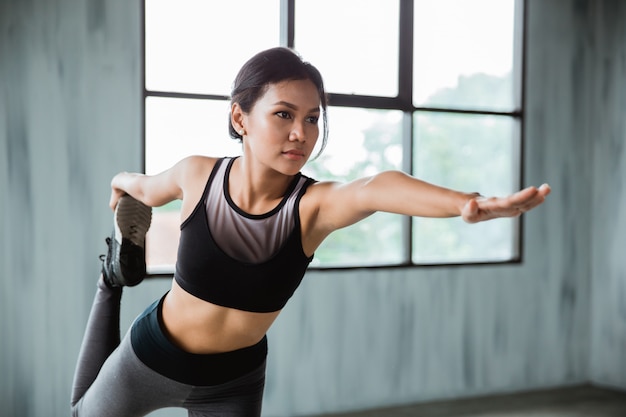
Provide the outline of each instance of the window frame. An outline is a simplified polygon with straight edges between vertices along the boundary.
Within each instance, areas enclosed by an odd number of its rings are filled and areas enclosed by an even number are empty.
[[[525,94],[526,70],[527,0],[515,0],[513,62],[514,98],[514,109],[510,111],[479,110],[448,107],[415,106],[413,102],[413,78],[414,0],[399,0],[398,77],[398,93],[396,97],[373,96],[354,94],[328,93],[329,106],[359,108],[381,110],[398,110],[402,112],[402,143],[403,149],[402,170],[408,174],[413,174],[414,129],[414,114],[421,112],[452,114],[504,116],[513,119],[519,127],[516,129],[518,148],[512,162],[511,171],[517,172],[519,180],[518,188],[522,188],[524,182]],[[513,231],[513,246],[516,253],[510,260],[478,261],[467,261],[436,263],[419,263],[413,261],[413,224],[411,216],[402,216],[402,262],[376,265],[316,266],[309,266],[309,270],[331,271],[336,270],[432,267],[457,267],[519,264],[523,262],[523,216],[518,219]],[[145,4],[146,0],[141,1],[141,63],[140,74],[142,90],[141,119],[141,134],[142,172],[146,172],[146,102],[148,97],[177,98],[207,100],[230,101],[228,95],[187,93],[150,90],[146,89],[146,59]],[[295,47],[295,0],[280,0],[280,46]],[[162,276],[171,277],[174,271],[172,266],[172,271],[148,271],[148,276],[155,277]]]

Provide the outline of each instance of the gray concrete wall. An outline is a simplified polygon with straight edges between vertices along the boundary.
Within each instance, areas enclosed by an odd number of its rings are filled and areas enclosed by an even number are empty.
[[[592,152],[589,159],[593,166],[593,185],[589,195],[593,203],[591,217],[592,231],[592,244],[591,303],[592,307],[591,348],[591,379],[598,384],[626,389],[626,2],[600,2],[589,16],[594,30],[587,40],[593,47],[594,88],[589,98],[590,115],[594,120],[594,128],[587,133],[592,146]]]
[[[103,240],[111,228],[111,214],[107,206],[110,178],[116,171],[141,169],[141,114],[139,1],[71,0],[0,0],[0,229],[0,416],[69,416],[69,397],[73,368],[94,289],[93,284],[100,267],[97,256],[105,249]]]
[[[526,146],[524,157],[527,184],[551,183],[555,189],[549,203],[524,218],[524,264],[507,266],[311,272],[271,332],[265,415],[284,416],[583,383],[592,381],[626,389],[624,343],[625,268],[620,247],[624,247],[624,125],[626,90],[624,48],[625,9],[620,1],[531,0],[529,14]],[[69,394],[74,365],[88,311],[111,214],[107,206],[109,181],[116,171],[141,169],[141,111],[139,1],[0,0],[0,335],[0,414],[21,416],[68,415]],[[124,296],[122,330],[126,329],[134,316],[169,286],[166,280],[156,280],[128,290]],[[154,415],[184,416],[181,411],[165,411]]]

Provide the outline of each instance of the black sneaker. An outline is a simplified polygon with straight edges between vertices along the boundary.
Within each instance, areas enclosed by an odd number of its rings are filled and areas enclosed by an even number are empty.
[[[145,253],[145,236],[151,222],[151,208],[128,195],[124,195],[119,201],[115,211],[114,220],[114,230],[110,238],[106,239],[108,251],[103,263],[103,273],[105,281],[110,287],[135,286],[143,280],[146,274]]]

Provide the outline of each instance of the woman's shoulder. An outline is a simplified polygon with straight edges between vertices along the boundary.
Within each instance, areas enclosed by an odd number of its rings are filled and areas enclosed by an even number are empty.
[[[311,181],[302,197],[301,207],[314,212],[317,212],[326,199],[331,198],[333,192],[339,184],[338,182],[330,181]]]
[[[210,172],[221,158],[207,156],[201,155],[192,155],[184,158],[180,160],[177,164],[180,170],[183,172],[185,176],[190,175],[194,176],[206,171]]]
[[[222,158],[199,155],[191,155],[182,159],[176,164],[179,174],[178,174],[183,188],[190,188],[203,187],[206,180],[216,165]]]
[[[312,180],[310,184],[307,189],[307,193],[316,197],[317,198],[321,198],[341,185],[341,183],[334,181],[322,181]]]
[[[187,168],[200,168],[213,167],[221,158],[202,155],[190,155],[180,160],[179,164]]]

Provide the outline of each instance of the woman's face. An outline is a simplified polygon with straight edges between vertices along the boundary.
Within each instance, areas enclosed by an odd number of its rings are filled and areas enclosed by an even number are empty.
[[[299,172],[311,155],[319,136],[320,98],[316,86],[309,80],[291,80],[269,85],[265,93],[255,104],[249,113],[242,115],[242,121],[245,134],[243,142],[245,157],[252,157],[264,165],[285,175],[294,175]]]

